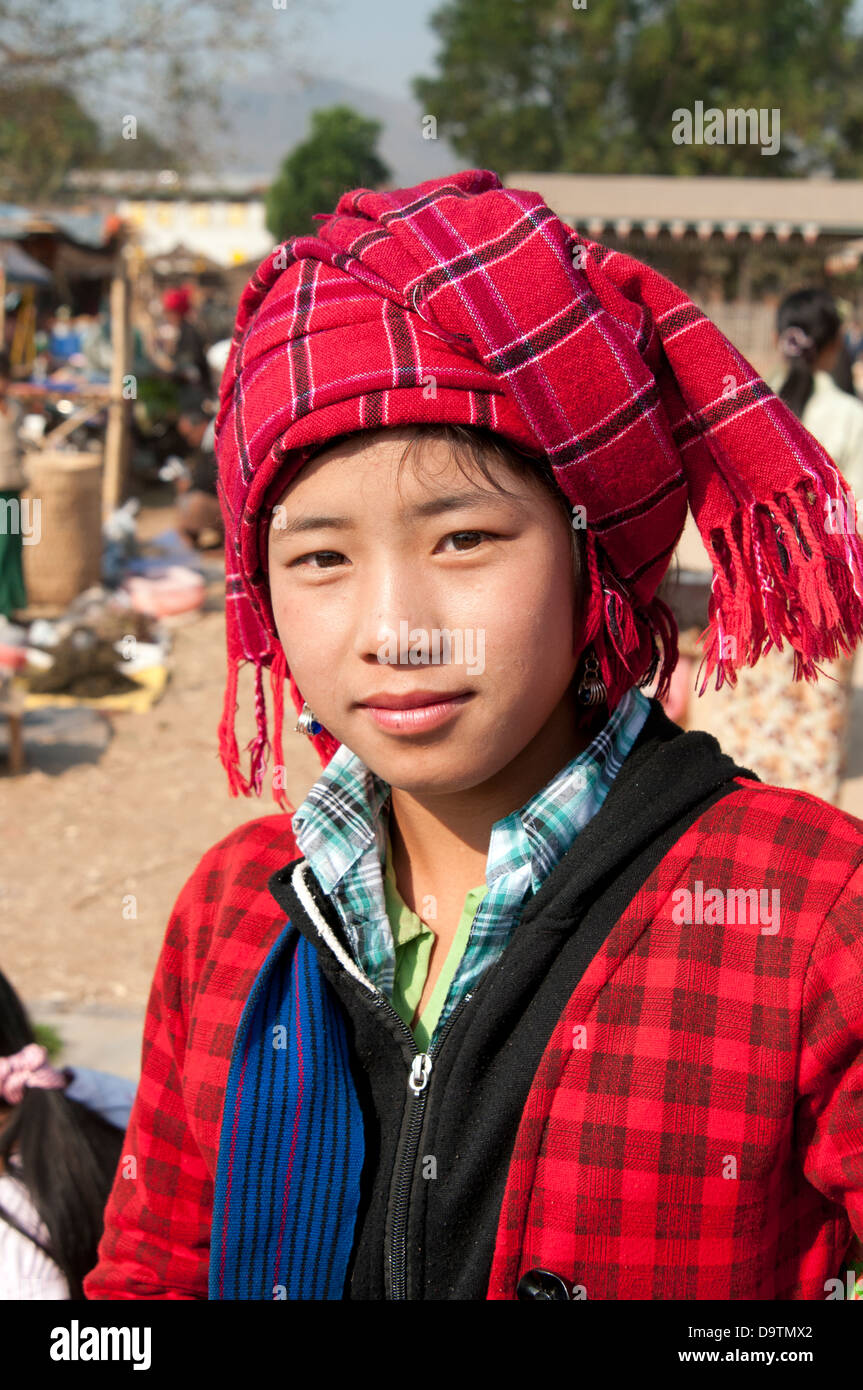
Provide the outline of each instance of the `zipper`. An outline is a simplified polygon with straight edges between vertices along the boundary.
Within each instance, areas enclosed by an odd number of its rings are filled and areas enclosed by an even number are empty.
[[[388,1255],[390,1269],[391,1299],[406,1300],[406,1243],[409,1194],[414,1172],[434,1057],[440,1049],[455,1020],[473,995],[470,991],[460,1001],[450,1016],[439,1036],[433,1040],[428,1052],[420,1052],[410,1029],[382,993],[379,1004],[395,1018],[410,1041],[414,1053],[407,1079],[407,1086],[410,1094],[407,1137],[394,1187],[392,1235]]]
[[[387,1254],[390,1277],[390,1299],[402,1300],[406,1298],[406,1242],[409,1196],[427,1098],[427,1090],[435,1058],[457,1017],[476,992],[469,991],[459,1002],[427,1053],[419,1053],[413,1033],[381,990],[364,976],[374,996],[373,1004],[390,1015],[408,1041],[413,1055],[406,1084],[410,1093],[406,1140],[401,1163],[397,1170],[396,1180],[390,1189],[394,1191],[392,1236]],[[477,987],[485,982],[500,966],[499,958],[484,974]],[[315,903],[315,909],[325,921],[325,908]],[[406,1123],[403,1115],[402,1132]]]

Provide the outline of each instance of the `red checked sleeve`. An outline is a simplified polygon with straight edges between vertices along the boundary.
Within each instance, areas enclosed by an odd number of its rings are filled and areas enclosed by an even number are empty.
[[[207,1299],[212,1185],[210,1175],[192,1136],[181,1085],[187,1044],[188,1021],[184,997],[184,947],[188,940],[188,917],[197,902],[196,885],[204,860],[181,891],[171,916],[152,984],[144,1026],[141,1077],[111,1195],[106,1208],[104,1233],[99,1247],[97,1266],[85,1277],[84,1292],[87,1299]]]
[[[256,976],[285,919],[267,886],[269,875],[298,856],[290,819],[282,812],[243,823],[206,852],[182,889],[171,914],[151,989],[144,1028],[141,1077],[107,1211],[97,1266],[83,1280],[88,1299],[207,1299],[214,1174],[217,1163],[222,1109],[235,1031]]]
[[[798,1133],[801,1159],[807,1180],[829,1199],[845,1208],[856,1239],[863,1242],[863,865],[853,872],[821,925],[808,962],[802,998],[802,1041],[798,1079]],[[847,1258],[845,1249],[837,1251],[838,1259]]]

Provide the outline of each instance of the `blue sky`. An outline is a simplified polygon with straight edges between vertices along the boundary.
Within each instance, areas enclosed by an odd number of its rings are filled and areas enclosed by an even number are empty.
[[[320,76],[335,77],[374,89],[381,95],[398,99],[411,98],[409,83],[413,76],[433,74],[438,39],[428,26],[429,16],[440,7],[441,0],[326,0],[325,5],[303,11],[303,34],[293,49],[292,57]]]

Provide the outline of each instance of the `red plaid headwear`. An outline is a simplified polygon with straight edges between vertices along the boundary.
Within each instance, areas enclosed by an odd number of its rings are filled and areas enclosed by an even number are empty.
[[[261,669],[271,667],[277,768],[282,765],[283,686],[287,678],[297,711],[303,705],[277,636],[268,589],[267,534],[271,512],[295,471],[330,439],[345,433],[426,421],[483,425],[549,461],[566,497],[585,509],[590,590],[583,637],[596,651],[612,709],[630,686],[659,677],[663,696],[677,660],[676,623],[656,593],[691,509],[714,567],[702,691],[715,668],[718,687],[785,637],[796,652],[795,678],[817,679],[815,661],[851,651],[863,631],[863,553],[855,532],[832,528],[831,516],[846,517],[851,492],[828,455],[725,337],[676,285],[641,262],[574,233],[533,192],[504,188],[493,171],[467,170],[408,189],[347,191],[313,236],[291,237],[261,263],[241,298],[216,423],[220,497],[226,528],[228,681],[219,745],[233,794],[260,792],[269,747]],[[257,724],[249,781],[240,772],[234,725],[239,665],[254,663]],[[314,741],[324,765],[339,745],[325,730]]]

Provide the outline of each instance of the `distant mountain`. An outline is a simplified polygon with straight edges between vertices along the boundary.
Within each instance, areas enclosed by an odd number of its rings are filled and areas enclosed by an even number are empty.
[[[270,77],[253,86],[227,82],[222,87],[225,129],[211,126],[207,142],[214,173],[274,176],[283,158],[309,134],[311,113],[316,109],[341,104],[349,105],[363,115],[380,119],[383,127],[378,146],[379,154],[391,169],[396,186],[405,186],[449,174],[464,164],[443,138],[423,139],[422,110],[411,102],[391,99],[358,85],[337,80],[320,79],[304,83],[298,79]]]

